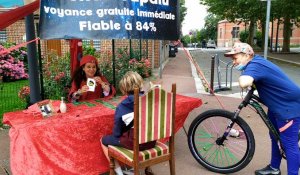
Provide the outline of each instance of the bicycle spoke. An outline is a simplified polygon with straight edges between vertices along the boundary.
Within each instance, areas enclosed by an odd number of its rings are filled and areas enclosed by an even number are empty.
[[[201,130],[196,133],[197,134],[197,138],[213,138],[213,136],[207,132],[202,129],[199,129]]]
[[[231,161],[232,159],[232,163],[235,163],[239,161],[235,155],[227,148],[224,149],[226,156],[227,154],[230,159]]]
[[[223,142],[224,146],[217,146],[215,142],[217,137],[222,136],[225,131],[227,127],[228,121],[229,119],[224,118],[220,117],[214,117],[202,122],[201,125],[197,129],[194,136],[195,140],[195,145],[200,155],[207,161],[217,166],[230,166],[236,163],[244,156],[246,148],[247,148],[247,144],[246,140],[237,140],[240,138],[228,138]],[[241,130],[239,126],[235,124],[234,127],[237,130]],[[219,128],[224,128],[223,131]]]
[[[222,172],[226,174],[231,172],[235,172],[242,168],[249,163],[253,155],[254,151],[253,149],[248,149],[254,147],[253,137],[253,133],[249,130],[249,126],[239,117],[235,122],[232,128],[240,132],[237,137],[228,134],[226,138],[223,137],[228,130],[227,128],[234,114],[223,110],[212,110],[204,113],[198,116],[197,120],[193,122],[189,130],[189,147],[193,155],[199,163],[208,169],[217,172]]]

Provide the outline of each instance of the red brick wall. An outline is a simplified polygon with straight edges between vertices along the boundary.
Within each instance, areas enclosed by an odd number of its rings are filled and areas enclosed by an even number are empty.
[[[25,28],[25,24],[24,20],[20,20],[12,24],[6,28],[7,38],[7,42],[10,42],[18,44],[26,42],[25,34],[26,34]],[[66,40],[61,40],[61,53],[62,55],[68,52],[69,52],[69,42]],[[42,40],[41,41],[42,56],[43,56],[47,55],[46,50],[50,50],[48,49],[47,48],[47,42]],[[38,23],[38,19],[35,19],[35,23]],[[36,35],[37,37],[37,32]]]
[[[218,23],[218,29],[217,46],[220,47],[230,47],[232,46],[234,42],[239,40],[239,38],[232,38],[232,34],[231,33],[233,29],[233,27],[239,27],[239,31],[245,30],[245,24],[243,23],[237,24],[233,23],[229,23],[227,20],[223,20]]]
[[[292,37],[290,39],[290,45],[299,45],[300,43],[300,28],[295,25],[293,25],[292,30]],[[278,36],[278,41],[282,46],[283,42],[283,29],[284,25],[282,23],[279,25]],[[276,19],[273,23],[273,43],[276,43],[277,25],[277,21]],[[269,37],[270,36],[271,38],[272,27],[272,23],[270,23]]]
[[[142,46],[142,53],[145,54],[148,52],[148,59],[152,62],[150,63],[155,64],[151,67],[157,68],[159,67],[159,63],[160,63],[159,59],[160,51],[159,44],[159,40],[148,40],[148,51],[147,50],[146,52],[147,44],[147,40],[141,40]],[[128,48],[128,50],[130,45],[128,39],[123,39],[125,40],[115,40],[115,50],[116,52],[118,48]],[[101,51],[112,51],[112,41],[110,40],[103,40],[101,43]],[[140,49],[140,41],[136,39],[132,39],[131,41],[131,45],[134,50],[139,51]],[[154,56],[154,63],[152,60]],[[154,43],[154,48],[153,45],[153,41]]]

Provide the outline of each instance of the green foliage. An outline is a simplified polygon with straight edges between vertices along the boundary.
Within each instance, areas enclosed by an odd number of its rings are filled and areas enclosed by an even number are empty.
[[[180,15],[180,19],[179,17],[180,21],[180,25],[182,25],[182,23],[184,20],[187,12],[187,8],[183,5],[185,5],[185,0],[180,0],[179,3],[180,7],[179,11]]]
[[[50,99],[59,100],[61,96],[62,97],[65,97],[66,100],[70,87],[71,83],[70,68],[70,55],[68,54],[62,57],[60,57],[55,54],[49,54],[47,60],[43,59],[43,77],[44,91],[45,99]]]
[[[243,42],[247,42],[249,36],[249,32],[247,29],[246,31],[244,30],[240,32],[240,41]]]
[[[96,53],[96,49],[93,47],[89,45],[85,44],[83,44],[82,48],[83,46],[82,50],[83,48],[83,55],[94,55],[94,57]]]
[[[266,1],[250,0],[240,0],[236,1],[230,0],[223,1],[217,0],[200,0],[200,4],[207,6],[208,12],[221,17],[221,19],[225,19],[231,22],[256,22],[261,21],[265,22],[266,18],[266,11],[267,3]],[[291,26],[290,21],[294,21],[295,26],[300,26],[300,0],[278,0],[276,1],[272,1],[271,6],[271,12],[270,16],[279,19],[286,19],[286,23],[284,25],[284,40],[283,42],[286,47],[282,46],[288,50],[290,39],[289,41],[290,34],[289,34]],[[263,45],[261,44],[258,37],[258,45]],[[211,29],[206,31],[212,31]],[[248,37],[253,37],[252,35]]]
[[[27,63],[27,48],[25,47],[21,47],[19,48],[14,50],[9,53],[9,55],[10,55],[14,58],[20,61],[24,61],[22,62]],[[10,48],[16,46],[16,44],[14,43],[6,42],[4,43],[0,43],[0,44],[4,46],[4,48]]]
[[[226,19],[231,22],[233,22],[237,19],[240,19],[244,21],[248,21],[251,19],[262,19],[262,17],[266,15],[265,14],[266,9],[265,2],[260,2],[256,0],[245,0],[233,1],[205,0],[200,0],[200,3],[206,5],[208,8],[208,12],[218,16],[222,19]]]
[[[186,47],[189,42],[190,44],[191,40],[191,39],[189,35],[186,35],[182,37],[181,40],[182,44]]]
[[[208,40],[210,39],[213,40],[217,40],[217,31],[218,23],[222,18],[220,16],[214,15],[210,13],[211,14],[207,14],[209,15],[205,17],[205,27],[207,38],[204,38]]]
[[[131,71],[135,71],[139,73],[143,78],[149,77],[151,74],[151,63],[143,54],[141,55],[138,50],[132,50],[131,53],[131,58],[130,56],[129,49],[125,48],[118,48],[117,51],[115,61],[115,69],[116,83],[120,82],[119,81],[126,72]],[[100,62],[100,69],[103,75],[107,78],[109,82],[113,82],[113,67],[112,56],[110,52],[103,52],[101,53]],[[117,90],[118,88],[118,83],[116,86]]]
[[[207,31],[206,29],[201,29],[200,32],[201,34],[199,40],[200,41],[206,40],[208,38]]]
[[[263,40],[262,36],[262,32],[258,31],[256,33],[256,38],[257,40],[256,45],[260,47],[262,47]]]
[[[17,49],[16,49],[8,53],[1,54],[0,57],[0,75],[3,79],[3,81],[13,81],[21,79],[26,79],[28,78],[27,69],[27,63],[25,64],[23,63],[27,62],[27,55],[26,48],[22,47]],[[2,51],[6,49],[7,48],[14,47],[15,45],[14,43],[10,43],[6,42],[7,43],[0,43],[0,51]]]
[[[3,125],[2,122],[3,115],[4,113],[18,110],[23,110],[26,106],[27,104],[18,97],[18,93],[17,92],[24,86],[29,84],[28,80],[17,80],[19,81],[9,82],[0,82],[0,127]]]

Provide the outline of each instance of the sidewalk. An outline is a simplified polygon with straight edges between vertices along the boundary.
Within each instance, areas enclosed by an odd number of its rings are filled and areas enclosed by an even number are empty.
[[[195,68],[191,64],[184,50],[179,49],[176,58],[170,58],[163,70],[161,79],[156,79],[155,82],[161,84],[163,88],[170,92],[171,88],[171,84],[176,82],[177,88],[177,93],[180,94],[202,99],[203,105],[191,112],[185,123],[185,127],[187,131],[194,118],[201,113],[210,109],[222,108],[216,97],[208,94],[198,93],[197,92],[196,84],[198,87],[201,83],[198,77],[194,77],[193,71]],[[263,123],[263,122],[254,111],[249,108],[245,108],[241,113],[240,116],[248,123],[254,134],[256,141],[256,150],[253,159],[247,167],[234,174],[237,175],[246,175],[253,174],[254,170],[261,168],[268,164],[270,159],[270,141],[267,129]],[[182,128],[176,135],[175,140],[176,174],[182,175],[180,174],[197,175],[201,174],[208,175],[212,175],[217,174],[208,171],[201,166],[192,156],[189,150],[187,142],[187,136]],[[4,168],[9,169],[9,141],[8,130],[0,130],[0,165],[6,167]],[[233,111],[237,108],[238,104],[241,102],[241,98],[234,98],[223,96],[217,96],[225,107],[226,110]],[[163,163],[153,167],[153,170],[156,175],[169,175],[169,167],[168,163]],[[292,58],[291,54],[284,55],[282,53],[280,58],[278,53],[276,56],[280,59]],[[300,64],[300,53],[291,60]],[[281,167],[282,172],[286,172],[286,164],[283,159]],[[0,169],[0,175],[4,174]],[[195,79],[197,80],[195,84]]]
[[[269,60],[270,59],[273,59],[278,61],[282,61],[283,62],[292,64],[300,66],[300,53],[287,53],[289,54],[281,53],[273,53],[275,52],[271,53],[269,52],[267,56]],[[264,55],[263,53],[259,52],[258,53],[258,54],[263,55]]]
[[[171,90],[171,83],[177,83],[177,92],[180,94],[194,97],[202,99],[203,105],[191,112],[185,123],[185,127],[187,131],[191,123],[195,117],[206,110],[213,109],[222,108],[216,97],[208,94],[197,93],[195,79],[192,72],[195,68],[191,64],[186,54],[183,50],[179,50],[175,58],[170,58],[169,61],[164,68],[162,75],[162,79],[159,80],[164,88],[167,90]],[[255,169],[259,169],[266,166],[269,162],[270,158],[270,141],[268,131],[263,122],[254,111],[249,108],[245,108],[241,113],[240,116],[248,123],[254,134],[256,141],[256,150],[253,158],[249,165],[240,171],[233,174],[238,175],[246,175],[253,174]],[[218,173],[212,173],[201,166],[193,157],[188,148],[187,137],[183,129],[176,134],[175,141],[176,173],[180,174],[199,175],[197,174],[213,175]],[[226,110],[233,111],[235,110],[241,101],[241,98],[234,98],[223,96],[218,96],[219,99],[224,106]],[[169,175],[169,166],[167,162],[153,167],[154,174],[163,175]],[[286,164],[283,160],[281,167],[282,172],[286,172]]]

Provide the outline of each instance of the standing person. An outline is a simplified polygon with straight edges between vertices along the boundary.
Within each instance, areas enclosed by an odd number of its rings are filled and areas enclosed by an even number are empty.
[[[123,95],[127,95],[127,98],[125,99],[117,106],[114,119],[114,123],[113,134],[105,136],[101,138],[101,146],[106,157],[109,161],[108,152],[108,145],[111,145],[123,147],[133,150],[133,138],[122,137],[122,135],[126,136],[127,135],[133,136],[134,135],[127,132],[134,132],[130,129],[133,127],[134,95],[134,89],[137,88],[141,89],[143,84],[143,80],[141,76],[137,72],[129,71],[122,78],[119,83],[119,88]],[[152,142],[145,143],[140,145],[140,151],[147,149],[153,148],[157,141],[150,141]],[[123,173],[117,161],[115,161],[115,171],[118,175],[122,175]],[[146,171],[149,175],[151,170],[147,167]],[[139,92],[141,96],[144,92]]]
[[[258,55],[255,55],[251,46],[245,43],[235,43],[231,51],[224,55],[232,58],[236,69],[243,71],[239,79],[239,85],[244,88],[255,85],[261,100],[268,108],[268,117],[279,132],[282,145],[286,155],[288,175],[298,175],[298,173],[300,162],[300,155],[298,143],[298,135],[300,120],[300,88],[276,65],[264,58]],[[254,171],[256,175],[276,175],[281,174],[280,169],[279,170],[282,157],[277,143],[272,134],[270,134],[272,146],[271,154],[271,160],[269,165],[262,169]]]
[[[75,71],[73,76],[72,79],[72,85],[71,89],[69,93],[69,101],[73,102],[78,101],[88,100],[106,97],[115,95],[115,91],[114,87],[110,85],[106,78],[102,75],[100,73],[100,69],[99,69],[97,60],[94,56],[88,55],[84,56],[83,56],[80,62],[80,67]],[[87,85],[87,79],[89,78],[94,79],[96,82],[95,92],[90,91],[88,91],[89,87]]]

